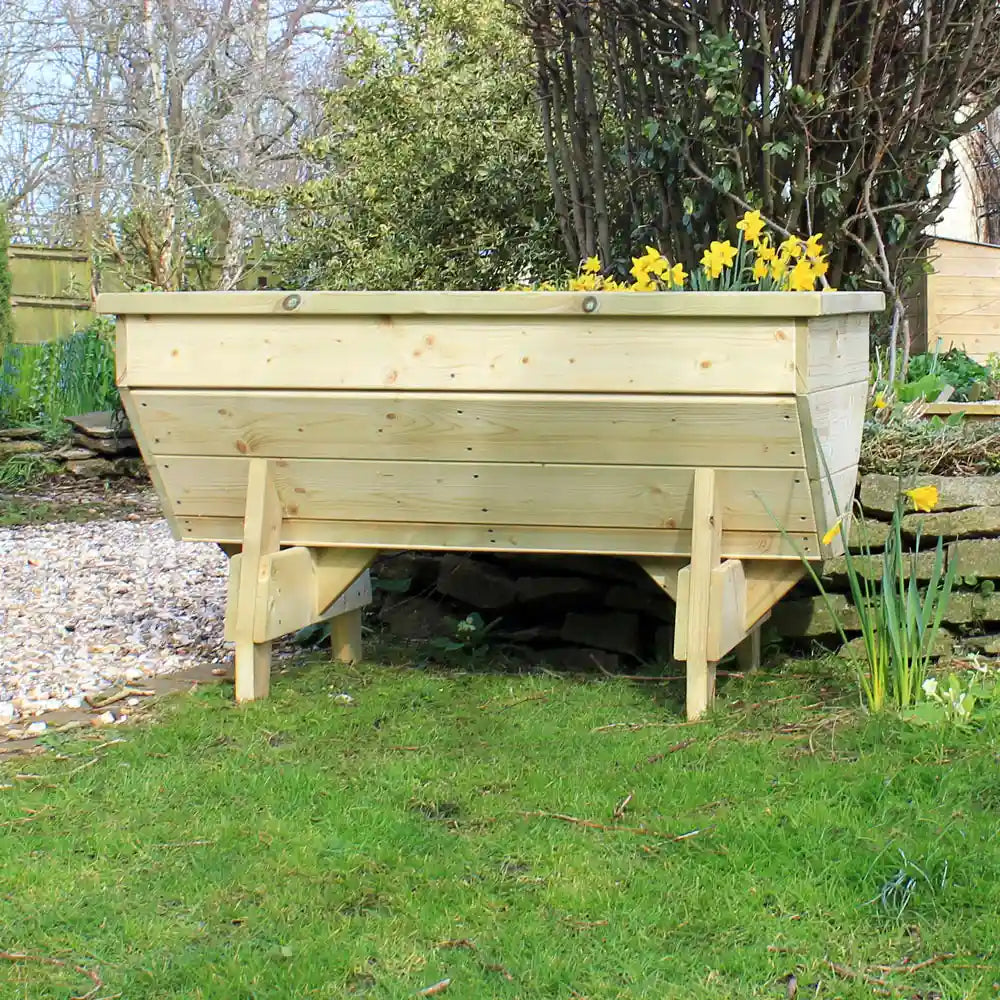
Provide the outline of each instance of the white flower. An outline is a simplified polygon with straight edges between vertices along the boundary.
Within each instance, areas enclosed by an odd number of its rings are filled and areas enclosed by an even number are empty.
[[[935,678],[926,678],[922,685],[922,689],[927,697],[934,698],[937,692],[938,683]]]

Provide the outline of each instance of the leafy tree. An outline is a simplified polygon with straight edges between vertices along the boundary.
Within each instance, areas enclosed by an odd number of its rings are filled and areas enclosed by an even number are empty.
[[[388,24],[377,28],[354,20],[345,35],[345,77],[327,99],[325,134],[308,148],[325,170],[321,178],[287,190],[283,199],[290,214],[290,237],[278,264],[283,282],[301,287],[391,289],[492,289],[525,273],[548,274],[565,264],[548,180],[527,44],[504,0],[393,0]]]
[[[0,209],[0,354],[2,356],[5,346],[13,342],[15,330],[13,311],[11,303],[12,279],[9,264],[9,257],[8,253],[10,237],[5,210]]]
[[[835,0],[829,3],[779,0],[519,0],[534,45],[546,145],[567,252],[575,258],[596,252],[606,259],[648,241],[687,262],[723,228],[729,236],[745,208],[757,208],[779,229],[823,234],[831,253],[829,281],[838,287],[875,279],[889,292],[896,326],[905,319],[904,286],[927,229],[952,198],[956,166],[951,143],[975,130],[1000,103],[1000,5],[994,0]],[[943,164],[940,186],[928,183]]]

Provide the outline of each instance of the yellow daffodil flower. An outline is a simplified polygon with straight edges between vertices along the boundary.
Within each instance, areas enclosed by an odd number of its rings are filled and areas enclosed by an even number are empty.
[[[838,517],[838,518],[822,537],[822,545],[830,545],[834,539],[842,532],[842,517]]]
[[[582,267],[582,271],[586,274],[598,274],[602,269],[601,262],[597,256],[590,256],[585,261]]]
[[[878,410],[885,409],[888,405],[882,392],[878,392],[875,397],[873,403],[874,408]]]
[[[765,239],[760,243],[756,253],[757,258],[767,262],[775,260],[777,256],[777,251]]]
[[[776,257],[770,262],[772,278],[776,281],[780,281],[785,277],[790,258],[783,253]]]
[[[747,211],[744,215],[742,221],[738,222],[736,228],[743,232],[746,242],[752,245],[757,245],[760,239],[761,234],[765,226],[759,211]]]
[[[753,270],[753,279],[758,282],[769,275],[769,266],[767,261],[759,256],[755,260]]]
[[[669,278],[672,285],[678,288],[682,288],[688,277],[688,273],[684,271],[682,263],[677,263],[669,270]]]
[[[797,261],[789,276],[789,288],[793,291],[809,291],[813,290],[815,283],[815,275],[812,263],[804,258]]]
[[[716,258],[722,261],[723,267],[727,267],[732,266],[734,260],[738,254],[738,249],[732,246],[729,240],[720,242],[714,240],[710,245],[710,251]]]
[[[723,264],[721,260],[712,253],[710,249],[706,249],[703,253],[701,263],[706,275],[710,279],[718,278],[721,274],[723,269]]]
[[[630,272],[636,282],[646,281],[649,277],[648,262],[645,258],[639,258],[633,257]]]
[[[598,289],[597,275],[591,272],[587,272],[577,277],[569,279],[569,291],[593,291]]]
[[[823,254],[824,250],[821,242],[823,234],[818,233],[806,239],[805,246],[805,251],[806,255],[814,259],[818,258]]]
[[[904,493],[912,502],[916,511],[928,512],[932,511],[938,502],[939,494],[937,487],[930,485],[926,485],[904,491]]]
[[[803,241],[795,236],[789,236],[780,246],[781,253],[790,258],[794,258],[798,259],[802,254],[803,250]]]

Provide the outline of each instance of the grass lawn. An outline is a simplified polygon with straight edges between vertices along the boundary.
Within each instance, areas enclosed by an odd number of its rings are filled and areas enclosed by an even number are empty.
[[[1000,775],[996,721],[977,731],[924,729],[860,717],[821,663],[784,665],[781,672],[726,683],[718,712],[703,724],[679,725],[678,689],[620,681],[370,666],[346,670],[317,661],[277,681],[271,700],[236,708],[226,687],[164,702],[155,721],[58,742],[47,755],[0,762],[3,886],[0,896],[0,998],[63,999],[72,996],[207,1000],[363,997],[402,999],[449,978],[446,998],[785,998],[794,972],[799,997],[986,998],[1000,996]],[[11,960],[21,952],[67,964]],[[622,819],[611,814],[631,794]]]

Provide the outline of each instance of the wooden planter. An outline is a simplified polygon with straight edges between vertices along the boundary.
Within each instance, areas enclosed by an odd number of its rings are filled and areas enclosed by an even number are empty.
[[[118,314],[118,377],[127,413],[176,537],[242,547],[232,564],[227,622],[236,646],[237,698],[267,694],[271,640],[316,619],[364,571],[379,550],[404,549],[600,553],[634,557],[678,603],[675,655],[687,662],[689,715],[698,716],[714,696],[714,662],[739,645],[752,661],[761,621],[804,572],[795,546],[817,561],[824,553],[821,538],[837,517],[829,483],[843,507],[853,495],[867,388],[869,314],[884,305],[880,293],[243,293],[109,294],[98,300],[99,312]]]

